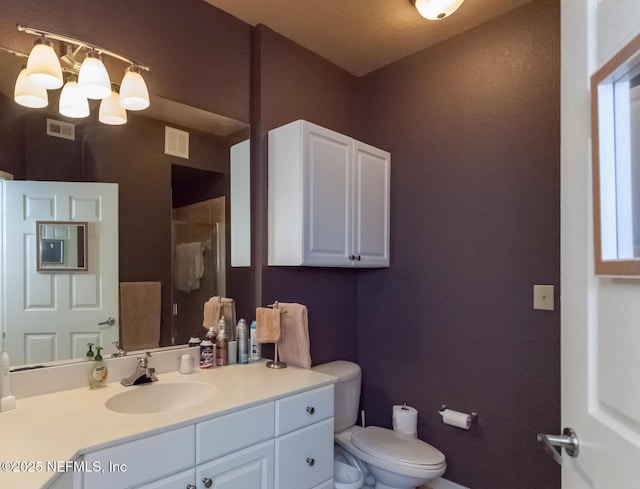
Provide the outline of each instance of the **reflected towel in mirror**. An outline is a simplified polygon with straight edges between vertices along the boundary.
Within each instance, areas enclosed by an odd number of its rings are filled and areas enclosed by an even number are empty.
[[[161,306],[161,282],[120,282],[120,347],[128,351],[144,350],[159,347],[160,336]]]
[[[174,263],[174,281],[177,289],[183,291],[188,292],[199,289],[200,285],[200,279],[204,274],[204,253],[205,247],[203,243],[199,242],[193,242],[189,243],[184,243],[176,245]]]

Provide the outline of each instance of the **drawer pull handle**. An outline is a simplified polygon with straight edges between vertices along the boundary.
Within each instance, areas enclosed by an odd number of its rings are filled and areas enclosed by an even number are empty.
[[[315,464],[315,460],[312,458],[308,458],[307,457],[306,462],[309,466],[313,466]]]
[[[316,413],[315,412],[315,408],[312,406],[308,406],[306,409],[307,413],[312,414]]]
[[[202,482],[206,488],[210,488],[211,487],[213,482],[212,479],[208,478],[204,478]]]

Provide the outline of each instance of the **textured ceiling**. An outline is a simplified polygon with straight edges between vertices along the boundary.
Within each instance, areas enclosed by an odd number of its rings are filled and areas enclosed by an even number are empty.
[[[466,0],[454,15],[439,21],[430,21],[422,18],[408,0],[321,0],[317,1],[301,0],[205,0],[251,25],[263,24],[300,45],[318,54],[355,75],[362,75],[467,30],[527,3],[532,0]]]

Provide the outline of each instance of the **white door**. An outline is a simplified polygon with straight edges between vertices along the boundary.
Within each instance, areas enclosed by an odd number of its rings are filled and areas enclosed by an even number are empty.
[[[390,192],[390,154],[384,151],[356,140],[354,150],[354,180],[355,184],[354,199],[354,235],[353,240],[354,246],[353,253],[355,265],[362,267],[376,267],[389,266]]]
[[[3,312],[7,350],[14,365],[30,364],[84,357],[88,343],[105,346],[105,352],[113,349],[112,342],[118,340],[118,197],[117,184],[19,181],[6,181],[4,185],[3,220],[4,251],[3,262],[4,289]],[[36,267],[36,221],[88,221],[88,272],[68,273],[37,272]]]
[[[304,233],[304,263],[308,265],[333,265],[342,266],[349,263],[348,257],[352,247],[352,195],[353,190],[352,175],[352,158],[353,144],[350,138],[315,125],[303,123],[304,173],[305,188],[303,192],[305,203],[304,219],[306,223]]]
[[[562,237],[561,243],[562,311],[562,426],[574,428],[580,442],[578,457],[569,457],[563,450],[562,489],[640,489],[640,280],[621,280],[594,276],[593,254],[591,184],[589,78],[612,55],[640,32],[640,2],[633,0],[563,0],[561,5],[562,59],[562,169],[561,173]]]

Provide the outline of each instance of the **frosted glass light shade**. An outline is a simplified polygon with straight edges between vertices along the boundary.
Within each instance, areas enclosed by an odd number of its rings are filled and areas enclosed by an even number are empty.
[[[86,97],[90,99],[104,99],[110,96],[111,92],[111,85],[106,68],[102,62],[98,53],[91,51],[87,55],[81,66],[78,77],[78,85]]]
[[[99,121],[105,124],[112,125],[121,125],[127,123],[127,116],[126,111],[120,104],[118,92],[112,91],[110,96],[101,101],[99,111]]]
[[[128,110],[133,110],[133,111],[146,109],[150,105],[148,89],[144,80],[140,73],[138,68],[131,66],[126,72],[123,78],[120,88],[120,102],[121,106]]]
[[[35,40],[34,46],[31,51],[28,58],[26,68],[26,72],[30,82],[45,89],[55,89],[60,88],[63,84],[63,79],[61,67],[59,60],[52,46],[52,42],[45,38]]]
[[[465,0],[415,0],[415,7],[422,16],[430,20],[440,20],[454,13],[462,4]]]
[[[74,79],[68,81],[64,86],[61,93],[59,103],[59,113],[67,117],[74,118],[83,118],[89,116],[90,112],[89,104],[87,99],[81,91],[76,80]]]
[[[14,99],[16,103],[25,107],[32,108],[42,108],[48,106],[48,95],[46,89],[36,85],[28,80],[26,69],[25,67],[18,75],[14,89]]]

